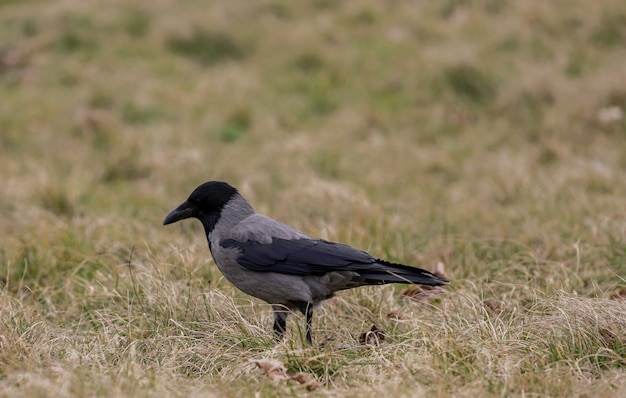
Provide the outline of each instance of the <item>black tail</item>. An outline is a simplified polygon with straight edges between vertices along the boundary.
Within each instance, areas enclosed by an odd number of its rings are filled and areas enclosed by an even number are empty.
[[[447,284],[448,280],[423,269],[389,262],[377,258],[376,263],[366,265],[367,267],[358,271],[361,276],[365,279],[366,283],[374,285],[390,283],[403,283],[418,284],[434,286],[439,286]]]

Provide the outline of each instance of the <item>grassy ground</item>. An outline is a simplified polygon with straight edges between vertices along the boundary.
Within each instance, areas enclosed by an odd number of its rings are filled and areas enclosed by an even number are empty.
[[[0,396],[283,396],[526,396],[609,397],[626,395],[626,105],[626,5],[622,0],[553,2],[538,1],[450,0],[441,2],[315,1],[85,1],[3,0],[0,9]],[[210,179],[226,180],[239,188],[258,210],[317,236],[350,244],[389,260],[433,268],[441,262],[453,284],[431,300],[407,300],[404,286],[373,287],[342,293],[315,313],[315,347],[304,345],[302,316],[291,319],[288,340],[278,345],[272,339],[270,309],[230,287],[213,265],[199,222],[161,227],[162,218],[198,184]],[[322,385],[311,393],[295,381],[274,380],[249,361],[266,358],[282,362],[288,372],[304,372]],[[374,325],[387,332],[381,345],[362,345],[359,337]]]

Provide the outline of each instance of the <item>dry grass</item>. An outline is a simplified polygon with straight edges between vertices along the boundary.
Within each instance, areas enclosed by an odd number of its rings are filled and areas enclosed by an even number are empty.
[[[552,3],[540,1],[353,2],[345,1],[290,2],[114,1],[106,4],[72,0],[45,2],[0,0],[0,232],[0,396],[283,396],[300,394],[342,396],[617,396],[626,395],[626,101],[626,8],[621,1]],[[195,186],[209,178],[230,181],[261,211],[315,235],[348,243],[388,259],[430,268],[442,261],[453,284],[430,302],[405,299],[402,285],[343,292],[315,314],[315,347],[304,345],[302,316],[292,320],[287,341],[276,345],[270,333],[270,308],[233,289],[213,266],[199,224],[161,228],[162,217]],[[266,358],[282,362],[287,373],[311,376],[322,386],[310,392],[296,381],[270,378],[249,361]],[[380,345],[363,345],[360,337],[375,325],[386,332]]]

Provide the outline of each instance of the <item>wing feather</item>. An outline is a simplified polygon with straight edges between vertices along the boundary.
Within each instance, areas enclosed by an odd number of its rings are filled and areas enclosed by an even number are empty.
[[[300,275],[320,275],[328,272],[342,270],[350,270],[350,268],[360,268],[364,265],[375,263],[375,259],[367,253],[348,246],[319,239],[304,239],[292,240],[277,238],[273,238],[271,243],[266,244],[251,240],[243,242],[232,239],[223,240],[220,244],[223,248],[236,248],[241,251],[236,261],[242,266],[251,270]]]
[[[272,272],[295,275],[315,275],[319,276],[334,271],[351,271],[359,274],[365,284],[404,283],[413,283],[437,286],[447,284],[446,280],[420,268],[403,265],[375,259],[367,253],[343,244],[335,243],[319,239],[306,238],[293,240],[274,237],[270,243],[263,243],[253,240],[248,240],[244,242],[233,239],[226,239],[219,244],[224,248],[238,249],[239,253],[236,259],[238,264],[250,270],[262,272]]]

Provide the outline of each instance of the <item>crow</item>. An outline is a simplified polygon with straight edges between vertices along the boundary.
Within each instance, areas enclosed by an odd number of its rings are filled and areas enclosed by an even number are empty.
[[[423,269],[376,259],[367,253],[345,245],[311,237],[283,223],[255,212],[253,208],[237,189],[225,182],[209,181],[198,186],[185,201],[169,213],[162,223],[166,225],[188,218],[196,218],[202,223],[215,264],[229,282],[247,294],[258,298],[272,305],[274,319],[273,330],[278,339],[286,333],[286,323],[290,311],[300,311],[306,316],[306,341],[312,343],[311,333],[313,309],[323,301],[333,297],[335,292],[365,285],[377,285],[389,283],[407,283],[437,286],[446,284],[447,280]]]

